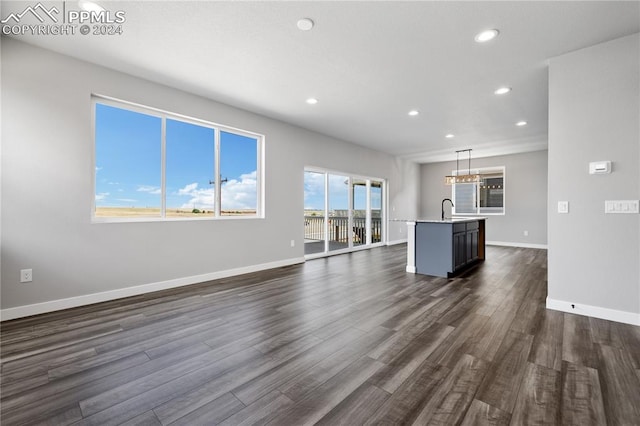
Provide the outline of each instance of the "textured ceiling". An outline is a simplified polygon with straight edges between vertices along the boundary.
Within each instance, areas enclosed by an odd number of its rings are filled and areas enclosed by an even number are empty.
[[[475,157],[540,149],[546,147],[548,114],[548,59],[559,55],[640,31],[640,2],[594,1],[404,2],[265,2],[115,2],[97,1],[109,11],[125,10],[124,35],[99,37],[77,35],[68,37],[15,36],[23,41],[190,92],[364,146],[422,162],[452,159],[456,149],[473,148]],[[484,44],[474,43],[475,33],[488,28],[500,29],[499,38]],[[29,2],[2,2],[2,17],[13,11],[22,11]],[[304,16],[313,19],[316,25],[311,31],[299,31],[295,23]],[[514,91],[501,97],[493,94],[494,89],[507,85]],[[306,105],[305,100],[313,96],[320,101],[315,105]],[[421,112],[414,118],[406,113],[414,108]],[[527,120],[528,126],[515,127],[518,120]],[[65,6],[77,8],[77,3],[69,1]],[[445,139],[447,133],[456,134],[454,139]]]

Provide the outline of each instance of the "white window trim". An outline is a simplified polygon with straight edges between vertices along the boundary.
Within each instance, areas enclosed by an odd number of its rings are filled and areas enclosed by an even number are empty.
[[[265,147],[265,135],[221,124],[123,100],[112,97],[93,93],[91,97],[91,124],[93,145],[92,150],[92,168],[91,223],[99,223],[162,222],[203,221],[220,220],[249,220],[265,218]],[[220,216],[221,199],[217,199],[214,216],[202,217],[166,218],[166,120],[171,119],[213,129],[215,133],[215,172],[219,175],[220,157],[220,135],[222,131],[252,138],[257,139],[256,190],[256,214],[244,216]],[[98,103],[155,117],[162,119],[161,142],[161,216],[136,218],[124,217],[96,217],[95,213],[96,209],[96,144],[95,136],[96,126],[96,107]],[[221,195],[219,178],[216,178],[216,193]]]
[[[452,170],[452,175],[461,174],[459,175],[468,174],[489,174],[492,172],[501,172],[503,177],[503,203],[502,212],[493,213],[489,212],[480,212],[480,206],[476,207],[476,212],[472,213],[460,213],[455,211],[455,204],[452,210],[452,214],[459,216],[502,216],[506,215],[507,199],[507,193],[506,189],[507,187],[506,166],[496,166],[494,167],[489,167],[459,170]],[[451,198],[455,201],[455,184],[452,184]],[[479,197],[479,188],[477,188],[475,197]]]

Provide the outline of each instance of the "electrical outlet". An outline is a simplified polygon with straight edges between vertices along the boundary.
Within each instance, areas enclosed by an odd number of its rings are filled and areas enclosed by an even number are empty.
[[[33,273],[32,269],[24,269],[20,271],[20,281],[21,283],[32,282],[33,278]]]
[[[569,213],[569,202],[567,201],[558,201],[558,207],[557,209],[558,213],[562,213],[565,214]]]
[[[523,233],[525,237],[529,235],[529,234],[528,230],[524,230]]]
[[[291,240],[290,242],[290,246],[293,247],[295,247],[295,240]]]

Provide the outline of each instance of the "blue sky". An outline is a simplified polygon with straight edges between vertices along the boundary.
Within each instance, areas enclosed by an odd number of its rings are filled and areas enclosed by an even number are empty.
[[[312,210],[324,210],[324,173],[305,172],[304,192],[304,197],[305,209]],[[329,210],[346,210],[348,207],[348,185],[344,182],[349,178],[346,176],[329,174]],[[366,210],[366,187],[357,185],[356,184],[354,196],[354,209]],[[372,188],[372,193],[371,197],[372,209],[381,209],[381,188]]]
[[[125,207],[161,207],[161,134],[162,118],[97,103],[96,111],[96,206]],[[214,129],[167,118],[166,123],[166,190],[167,208],[185,208],[214,209],[214,186],[209,183],[216,178],[214,152]],[[256,209],[256,193],[257,143],[256,139],[221,131],[220,149],[221,153],[221,176],[229,180],[222,186],[222,209]]]

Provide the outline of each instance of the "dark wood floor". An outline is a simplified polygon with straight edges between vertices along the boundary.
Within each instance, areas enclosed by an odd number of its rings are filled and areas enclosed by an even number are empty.
[[[640,328],[546,310],[546,250],[488,247],[486,262],[454,280],[406,274],[404,244],[311,261],[299,265],[1,324],[1,425],[26,424],[187,424],[357,425],[362,424],[509,424],[640,425]]]

